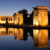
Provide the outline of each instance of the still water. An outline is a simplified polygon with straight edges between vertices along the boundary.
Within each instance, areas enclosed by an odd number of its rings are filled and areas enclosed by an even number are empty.
[[[49,35],[49,32],[48,29],[41,29],[41,30],[38,30],[38,29],[30,29],[30,28],[5,28],[5,27],[2,27],[0,28],[0,48],[1,50],[33,50],[34,48],[50,48],[50,37],[48,36]],[[49,37],[49,38],[48,37]]]

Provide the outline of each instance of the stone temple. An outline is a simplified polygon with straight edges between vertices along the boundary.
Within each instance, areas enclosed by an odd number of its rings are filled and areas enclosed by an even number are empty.
[[[34,12],[33,19],[33,25],[40,26],[44,26],[48,25],[48,9],[47,11],[48,7],[42,6],[36,6],[38,7],[34,8]]]

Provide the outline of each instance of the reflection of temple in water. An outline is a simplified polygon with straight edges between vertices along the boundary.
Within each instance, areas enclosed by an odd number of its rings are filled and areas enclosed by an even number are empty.
[[[0,28],[0,36],[4,36],[9,35],[7,36],[12,35],[14,35],[14,38],[17,40],[21,40],[19,39],[23,40],[27,40],[28,36],[27,32],[28,33],[29,31],[32,38],[33,36],[32,35],[33,31],[34,30],[30,29],[26,28],[28,29],[24,28],[26,29],[20,28],[7,28],[4,27]]]
[[[28,32],[29,32],[31,37],[32,37],[34,41],[34,45],[37,45],[39,49],[40,48],[47,48],[48,46],[48,30],[47,29],[43,30],[44,29],[41,30],[35,29],[23,28],[25,29],[21,28],[0,28],[0,36],[5,36],[9,35],[7,36],[12,35],[14,36],[14,39],[19,40],[27,40],[28,38]]]
[[[14,35],[16,40],[21,40],[19,39],[23,40],[23,29],[19,28],[15,34]]]
[[[19,39],[23,39],[23,29],[22,28],[16,29],[18,28],[0,28],[0,36],[12,35],[14,35],[14,38],[18,40]]]
[[[34,45],[37,45],[39,49],[40,48],[47,48],[48,46],[48,30],[47,29],[43,30],[44,29],[40,30],[36,29],[38,30],[33,30],[34,40]]]
[[[38,39],[38,48],[44,48],[48,47],[48,30],[47,29],[45,30],[39,30]]]

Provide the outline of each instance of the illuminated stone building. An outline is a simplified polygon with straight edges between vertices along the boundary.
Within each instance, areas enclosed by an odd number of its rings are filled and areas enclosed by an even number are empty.
[[[0,24],[14,24],[14,17],[12,16],[0,16]]]
[[[14,24],[23,25],[23,14],[19,13],[16,13],[12,16],[14,16]]]
[[[47,11],[48,7],[43,6],[39,6],[36,8],[34,8],[34,12],[33,19],[33,25],[40,26],[44,26],[48,25],[48,9]]]
[[[23,14],[18,13],[14,13],[16,14],[12,16],[0,16],[0,24],[11,24],[18,25],[16,24],[21,25],[23,24]]]

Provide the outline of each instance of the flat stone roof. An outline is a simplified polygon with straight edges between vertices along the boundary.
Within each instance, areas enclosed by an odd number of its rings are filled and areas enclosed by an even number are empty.
[[[37,6],[38,9],[48,9],[48,7],[46,6]]]
[[[1,17],[8,18],[12,18],[14,16],[0,16]]]

